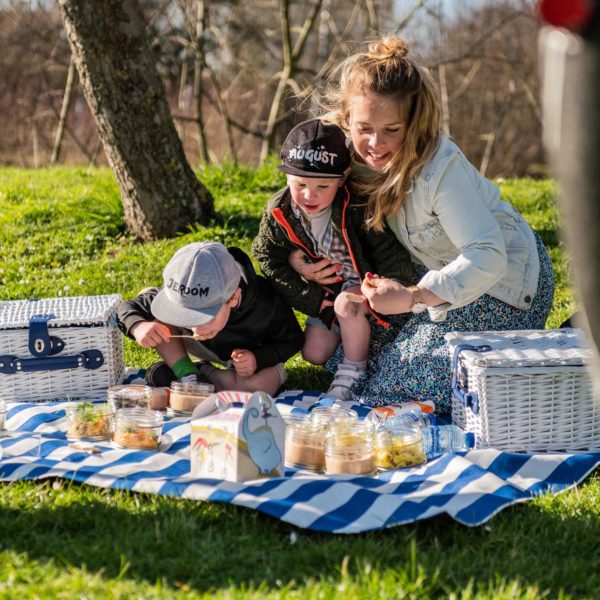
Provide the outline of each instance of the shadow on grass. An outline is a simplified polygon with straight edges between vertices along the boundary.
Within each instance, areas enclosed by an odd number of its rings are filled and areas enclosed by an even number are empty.
[[[4,497],[0,518],[3,550],[12,549],[40,562],[54,560],[68,568],[84,568],[95,573],[102,570],[102,577],[145,580],[152,584],[159,580],[174,588],[184,585],[201,592],[226,588],[274,590],[294,582],[297,588],[309,580],[336,581],[341,578],[340,564],[347,562],[349,579],[364,578],[370,564],[381,573],[403,571],[418,574],[434,586],[429,592],[446,595],[463,591],[472,581],[494,590],[499,578],[519,580],[521,584],[555,592],[561,587],[566,593],[593,596],[600,587],[599,553],[600,521],[598,510],[565,515],[563,510],[553,510],[539,504],[509,508],[483,527],[467,528],[445,517],[383,531],[349,536],[324,534],[301,530],[246,508],[93,488],[65,482],[62,490],[54,490],[51,483],[20,482],[0,487]],[[33,503],[28,497],[44,499]],[[123,576],[123,564],[129,566]]]

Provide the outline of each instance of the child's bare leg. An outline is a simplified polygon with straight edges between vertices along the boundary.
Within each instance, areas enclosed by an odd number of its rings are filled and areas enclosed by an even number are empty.
[[[350,389],[355,380],[366,370],[369,343],[370,339],[370,326],[367,316],[366,304],[354,303],[347,297],[347,292],[354,294],[361,293],[359,288],[352,288],[339,294],[335,302],[334,306],[340,327],[344,351],[344,359],[339,364],[330,387],[326,395],[334,398],[343,405],[350,395]]]
[[[162,342],[155,347],[155,349],[168,366],[171,367],[180,359],[188,356],[188,354],[181,338],[172,338],[167,342]]]
[[[339,294],[335,301],[334,307],[340,327],[344,351],[344,356],[349,360],[355,362],[361,362],[367,360],[371,329],[367,314],[367,309],[365,303],[359,303],[353,302],[348,299],[347,292],[355,294],[360,294],[360,287],[357,286]]]
[[[340,340],[340,335],[328,329],[315,326],[307,325],[305,332],[305,342],[301,352],[304,359],[308,362],[315,365],[322,365],[332,356]]]
[[[256,391],[264,391],[274,396],[278,390],[285,381],[287,377],[283,364],[265,368],[247,377],[238,375],[234,369],[220,369],[216,368],[210,372],[207,376],[209,380],[215,387],[216,391],[229,390],[253,392]]]
[[[179,381],[186,381],[195,382],[198,369],[191,360],[181,338],[170,338],[169,341],[162,342],[154,348],[167,365],[173,372]],[[174,330],[170,328],[173,334]]]

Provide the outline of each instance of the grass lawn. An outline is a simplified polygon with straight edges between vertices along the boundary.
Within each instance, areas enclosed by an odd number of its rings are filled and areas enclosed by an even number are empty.
[[[431,597],[512,599],[598,597],[600,588],[600,478],[596,473],[578,488],[557,496],[544,497],[503,511],[485,526],[469,529],[443,517],[381,532],[344,537],[307,532],[246,509],[89,487],[63,481],[0,483],[0,598],[167,598],[176,596],[228,598],[427,598]],[[2,300],[63,295],[118,293],[130,298],[142,287],[161,283],[161,269],[176,248],[191,241],[216,240],[248,250],[267,197],[282,184],[282,176],[271,168],[256,170],[226,168],[203,171],[200,175],[215,196],[221,221],[206,228],[196,227],[176,239],[139,244],[125,232],[118,190],[110,171],[67,168],[32,170],[0,168],[0,282]],[[548,245],[557,275],[557,292],[548,327],[557,327],[574,309],[565,249],[558,239],[558,218],[554,200],[554,185],[547,181],[516,180],[502,182],[503,195],[517,206]],[[324,389],[329,378],[297,357],[290,361],[289,388]],[[153,353],[126,342],[126,363],[145,366],[154,360]]]

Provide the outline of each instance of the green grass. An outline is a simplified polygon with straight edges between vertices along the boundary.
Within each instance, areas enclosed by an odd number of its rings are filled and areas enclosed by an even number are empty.
[[[247,509],[90,487],[59,481],[0,484],[0,598],[166,598],[178,596],[228,598],[479,598],[512,599],[597,597],[600,586],[600,479],[596,474],[575,490],[506,509],[485,526],[469,529],[445,517],[379,532],[346,537],[306,532]],[[216,239],[248,250],[267,197],[282,184],[282,176],[270,166],[259,170],[228,167],[206,169],[199,174],[214,194],[220,219],[206,228],[194,227],[175,239],[142,244],[129,237],[124,227],[118,189],[110,171],[63,168],[35,170],[0,169],[0,281],[2,299],[117,292],[130,297],[144,286],[160,283],[162,267],[176,248],[193,240]],[[557,292],[548,327],[557,327],[574,309],[567,254],[558,239],[554,184],[548,181],[518,180],[502,182],[503,191],[547,242],[557,275]],[[290,386],[317,389],[326,385],[327,375],[296,358],[290,361]],[[155,359],[153,353],[126,343],[127,364],[146,365]]]

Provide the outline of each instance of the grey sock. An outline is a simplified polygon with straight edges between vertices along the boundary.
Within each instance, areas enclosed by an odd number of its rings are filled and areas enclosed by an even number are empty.
[[[354,367],[359,371],[361,372],[366,371],[367,367],[367,361],[366,359],[362,361],[352,361],[345,357],[344,358],[341,364],[346,364]]]

